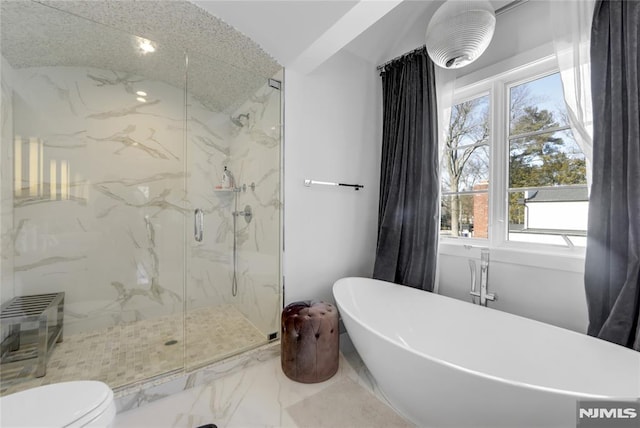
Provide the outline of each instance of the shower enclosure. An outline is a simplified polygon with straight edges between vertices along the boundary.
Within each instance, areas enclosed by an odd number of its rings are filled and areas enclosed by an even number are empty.
[[[33,359],[24,359],[37,351],[37,343],[30,343],[33,323],[20,324],[21,345],[18,351],[2,346],[1,395],[38,385],[68,380],[93,379],[105,381],[113,388],[178,371],[191,370],[268,342],[277,336],[281,299],[281,70],[275,63],[267,73],[245,68],[219,55],[186,46],[142,38],[114,25],[120,14],[146,16],[155,19],[162,12],[171,20],[179,7],[184,21],[202,19],[203,11],[185,2],[117,2],[116,8],[97,2],[91,6],[115,17],[106,24],[82,17],[84,2],[49,2],[2,1],[1,198],[1,303],[23,296],[64,292],[63,340],[48,351],[46,376],[38,377]],[[247,42],[241,55],[266,55]],[[6,342],[16,327],[3,324],[1,339]],[[232,185],[222,179],[225,166],[234,178]],[[228,37],[242,37],[230,28]],[[59,322],[54,313],[50,323]]]

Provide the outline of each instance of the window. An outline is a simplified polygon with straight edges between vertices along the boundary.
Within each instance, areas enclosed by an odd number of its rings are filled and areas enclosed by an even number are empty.
[[[560,76],[555,72],[533,74],[533,70],[519,70],[517,74],[512,73],[460,91],[460,101],[453,105],[447,136],[441,159],[441,236],[484,239],[493,243],[510,242],[574,246],[585,246],[586,237],[588,198],[585,157],[572,135],[563,98]]]
[[[451,236],[488,238],[488,195],[490,151],[489,144],[489,96],[485,95],[455,105],[452,109],[445,147],[441,161],[441,233]]]
[[[562,88],[559,74],[555,73],[532,81],[512,86],[509,91],[508,180],[509,240],[554,244],[585,245],[587,222],[588,199],[585,156],[573,137],[568,121],[566,108],[562,96]]]

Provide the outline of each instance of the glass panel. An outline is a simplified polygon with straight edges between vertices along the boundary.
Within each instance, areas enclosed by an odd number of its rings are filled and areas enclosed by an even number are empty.
[[[191,214],[197,209],[204,211],[204,233],[201,242],[189,236],[189,252],[187,271],[186,366],[190,370],[267,342],[279,331],[280,299],[280,269],[281,203],[280,192],[281,108],[280,91],[268,85],[270,76],[261,76],[197,53],[190,53],[188,76],[188,171],[187,198]],[[223,84],[232,75],[239,83],[235,98],[224,100],[217,96],[216,82]]]
[[[2,68],[1,215],[2,257],[0,261],[2,303],[22,294],[65,292],[64,341],[57,344],[44,380],[98,379],[117,387],[172,371],[193,368],[264,343],[278,335],[281,303],[281,106],[280,91],[267,84],[270,77],[227,65],[223,60],[191,53],[187,71],[184,51],[124,33],[35,2],[2,2]],[[41,383],[27,370],[7,371],[2,364],[2,395]],[[202,218],[202,241],[194,241],[195,209]],[[81,362],[77,370],[65,371],[68,355]],[[233,176],[222,180],[224,166]]]
[[[485,95],[456,105],[452,107],[450,122],[447,132],[447,139],[445,145],[446,150],[455,150],[466,146],[485,142],[489,136],[489,96]]]
[[[518,135],[531,132],[568,125],[567,113],[564,101],[562,85],[559,72],[551,75],[512,87],[510,91],[510,135]]]
[[[450,195],[443,195],[441,202],[441,221],[440,234],[443,236],[452,236],[482,238],[488,238],[488,216],[489,212],[488,203],[488,192],[460,195],[456,194]]]
[[[445,150],[441,162],[441,187],[443,193],[461,191],[484,190],[488,189],[489,169],[489,148],[488,144],[489,128],[489,96],[485,95],[456,105],[452,109]],[[443,195],[441,203],[441,235],[454,236],[487,238],[488,234],[488,193],[479,193],[472,195]]]
[[[586,164],[584,155],[574,139],[570,130],[540,134],[535,136],[510,140],[509,145],[509,188],[586,184]]]
[[[588,195],[586,186],[557,186],[509,193],[509,240],[564,245],[568,245],[563,235],[569,238],[573,245],[584,245],[586,236],[588,205]]]
[[[2,277],[2,301],[7,301],[16,296],[64,292],[64,341],[55,345],[44,379],[34,379],[34,370],[2,371],[3,394],[44,382],[97,379],[116,387],[183,368],[184,186],[184,92],[185,58],[183,52],[155,43],[155,53],[141,53],[138,38],[34,2],[3,2],[2,31],[2,133],[3,173],[2,182],[3,217],[2,246],[4,271],[8,264],[13,268],[13,278]],[[7,224],[4,201],[7,197],[13,207]],[[161,74],[162,69],[172,69],[171,75]]]
[[[457,192],[479,190],[487,189],[489,181],[489,145],[481,145],[479,146],[469,146],[463,149],[452,151],[446,151],[441,161],[442,167],[441,183],[443,192]]]
[[[525,222],[525,192],[509,192],[509,232],[520,232],[524,228]]]
[[[522,191],[510,191],[509,196],[509,240],[560,245],[585,245],[588,197],[586,187],[586,163],[584,155],[574,139],[570,129],[561,131],[543,133],[521,138],[510,138],[509,143],[509,185],[511,189],[528,188]],[[564,101],[560,77],[558,73],[513,87],[510,91],[510,134],[515,136],[568,125],[567,113]]]

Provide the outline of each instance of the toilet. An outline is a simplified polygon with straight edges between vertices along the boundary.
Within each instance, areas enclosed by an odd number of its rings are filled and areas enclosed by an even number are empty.
[[[12,394],[0,398],[0,424],[3,428],[24,427],[45,427],[49,428],[66,427],[111,427],[116,414],[116,409],[112,391],[106,384],[96,381],[72,381],[41,386]]]

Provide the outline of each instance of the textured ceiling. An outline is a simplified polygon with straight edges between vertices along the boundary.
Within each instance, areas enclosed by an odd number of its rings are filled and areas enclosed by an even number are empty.
[[[329,1],[325,0],[205,0],[190,0],[194,3],[222,19],[257,42],[279,62],[287,68],[295,59],[359,2],[354,0]]]
[[[119,73],[128,73],[166,82],[177,87],[184,87],[186,79],[189,92],[210,108],[217,111],[229,111],[245,100],[282,67],[250,39],[222,21],[187,1],[116,1],[110,0],[76,1],[49,1],[1,0],[0,5],[0,43],[2,55],[15,69],[42,66],[83,66],[107,69]],[[143,55],[136,47],[136,36],[152,40],[157,47],[156,52]],[[185,75],[185,52],[188,52],[188,74]]]

